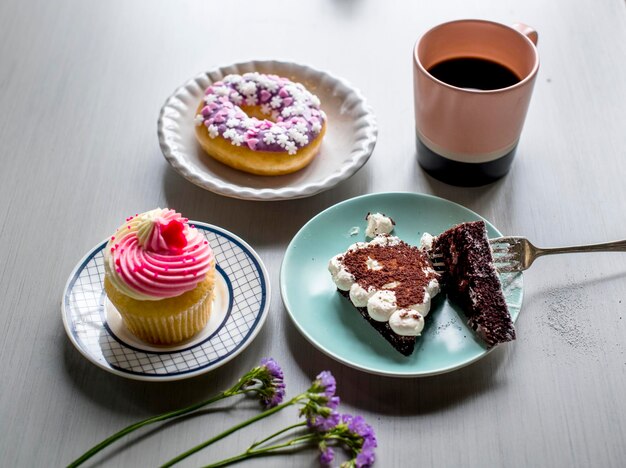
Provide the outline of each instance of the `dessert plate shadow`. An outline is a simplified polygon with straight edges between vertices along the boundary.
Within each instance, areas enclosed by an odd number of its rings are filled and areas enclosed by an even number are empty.
[[[217,263],[216,283],[211,315],[206,327],[194,337],[175,346],[156,346],[143,342],[130,333],[123,323],[120,314],[106,296],[104,288],[104,274],[103,251],[108,241],[102,242],[91,250],[78,264],[70,275],[63,294],[62,315],[64,326],[68,336],[76,348],[89,360],[106,371],[132,379],[154,381],[180,380],[208,372],[230,361],[248,346],[260,331],[267,317],[270,301],[270,287],[267,272],[257,253],[240,238],[221,228],[193,220],[194,225],[202,232],[214,251]]]
[[[348,300],[339,295],[327,269],[328,262],[334,255],[346,251],[351,244],[365,240],[365,217],[368,212],[381,212],[393,218],[396,224],[393,234],[413,245],[418,245],[424,231],[436,235],[459,223],[483,219],[487,226],[489,237],[502,236],[497,228],[474,212],[462,206],[438,197],[422,194],[397,192],[370,194],[346,200],[323,211],[309,221],[295,236],[287,248],[280,272],[280,286],[282,298],[289,315],[297,328],[313,345],[336,360],[354,368],[375,374],[399,377],[421,377],[449,372],[467,366],[491,352],[466,324],[462,312],[442,294],[434,298],[422,336],[418,338],[414,353],[405,358],[394,349],[361,317]],[[521,273],[500,275],[507,304],[513,320],[517,319],[523,300],[523,278]]]
[[[295,63],[268,60],[244,62],[222,67],[200,74],[175,90],[162,107],[158,121],[158,136],[161,149],[166,159],[175,170],[189,181],[207,190],[229,197],[252,200],[284,200],[308,197],[329,189],[351,176],[367,162],[375,146],[377,135],[377,127],[374,115],[361,93],[349,83],[326,72]],[[322,106],[328,117],[327,131],[321,146],[320,152],[308,166],[292,174],[277,176],[259,176],[235,170],[213,159],[204,152],[196,140],[194,119],[199,104],[207,87],[229,74],[242,74],[255,71],[267,74],[276,74],[301,83],[320,98]]]

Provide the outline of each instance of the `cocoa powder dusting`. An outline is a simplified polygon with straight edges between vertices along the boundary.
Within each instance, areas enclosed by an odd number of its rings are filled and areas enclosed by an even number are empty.
[[[371,245],[365,248],[349,251],[343,256],[342,261],[346,269],[354,276],[357,283],[365,289],[372,287],[383,290],[383,286],[392,283],[399,283],[394,287],[389,289],[395,291],[397,307],[405,308],[411,305],[423,302],[425,289],[432,279],[438,279],[439,275],[432,270],[432,265],[426,254],[416,247],[415,248],[401,241],[398,245]],[[377,269],[370,269],[367,265],[368,259],[376,260],[381,268]],[[423,273],[427,269],[431,269],[429,273]]]

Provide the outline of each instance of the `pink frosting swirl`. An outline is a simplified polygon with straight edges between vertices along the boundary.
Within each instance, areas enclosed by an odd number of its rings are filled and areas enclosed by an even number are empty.
[[[195,289],[214,265],[214,257],[213,252],[205,238],[196,228],[188,224],[188,220],[172,209],[156,209],[127,219],[125,224],[120,227],[108,242],[105,252],[105,269],[111,281],[120,291],[133,298],[140,300],[155,300],[178,296],[188,291]]]

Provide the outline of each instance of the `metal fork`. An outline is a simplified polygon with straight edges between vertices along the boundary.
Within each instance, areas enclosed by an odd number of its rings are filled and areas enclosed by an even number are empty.
[[[569,253],[590,252],[626,252],[626,240],[595,244],[554,248],[539,248],[535,246],[526,238],[510,236],[506,237],[494,238],[489,240],[494,258],[495,265],[498,271],[503,273],[524,271],[530,267],[536,258],[546,255]]]

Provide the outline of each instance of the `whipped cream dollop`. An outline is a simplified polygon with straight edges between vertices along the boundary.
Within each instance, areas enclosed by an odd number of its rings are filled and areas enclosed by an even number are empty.
[[[378,235],[383,234],[389,234],[393,231],[395,223],[391,218],[384,215],[380,213],[370,213],[366,216],[367,226],[365,232],[367,238],[374,238]]]
[[[194,289],[203,281],[215,262],[213,252],[203,234],[194,227],[188,224],[188,220],[173,210],[157,208],[153,210],[127,218],[125,223],[118,228],[107,244],[104,254],[104,263],[106,275],[115,287],[129,297],[139,300],[157,300],[177,296]]]
[[[369,242],[359,242],[350,246],[345,253],[337,255],[329,261],[328,269],[335,284],[339,290],[349,292],[350,301],[357,307],[366,308],[369,316],[375,321],[386,322],[396,334],[404,336],[420,336],[424,326],[424,318],[429,313],[432,298],[440,292],[439,277],[431,265],[426,254],[402,242],[397,236],[379,235]],[[417,258],[418,263],[411,264],[411,268],[421,268],[421,270],[413,270],[414,275],[407,275],[401,269],[410,265],[398,265],[393,252],[393,248],[404,250],[398,256],[404,255],[408,252]],[[361,262],[355,266],[356,257]]]
[[[389,326],[396,334],[404,336],[420,336],[424,327],[424,316],[418,312],[410,309],[398,309],[389,317]]]
[[[435,237],[430,234],[426,232],[422,235],[422,236],[420,240],[420,248],[421,248],[426,251],[431,251],[433,247],[433,244]]]

